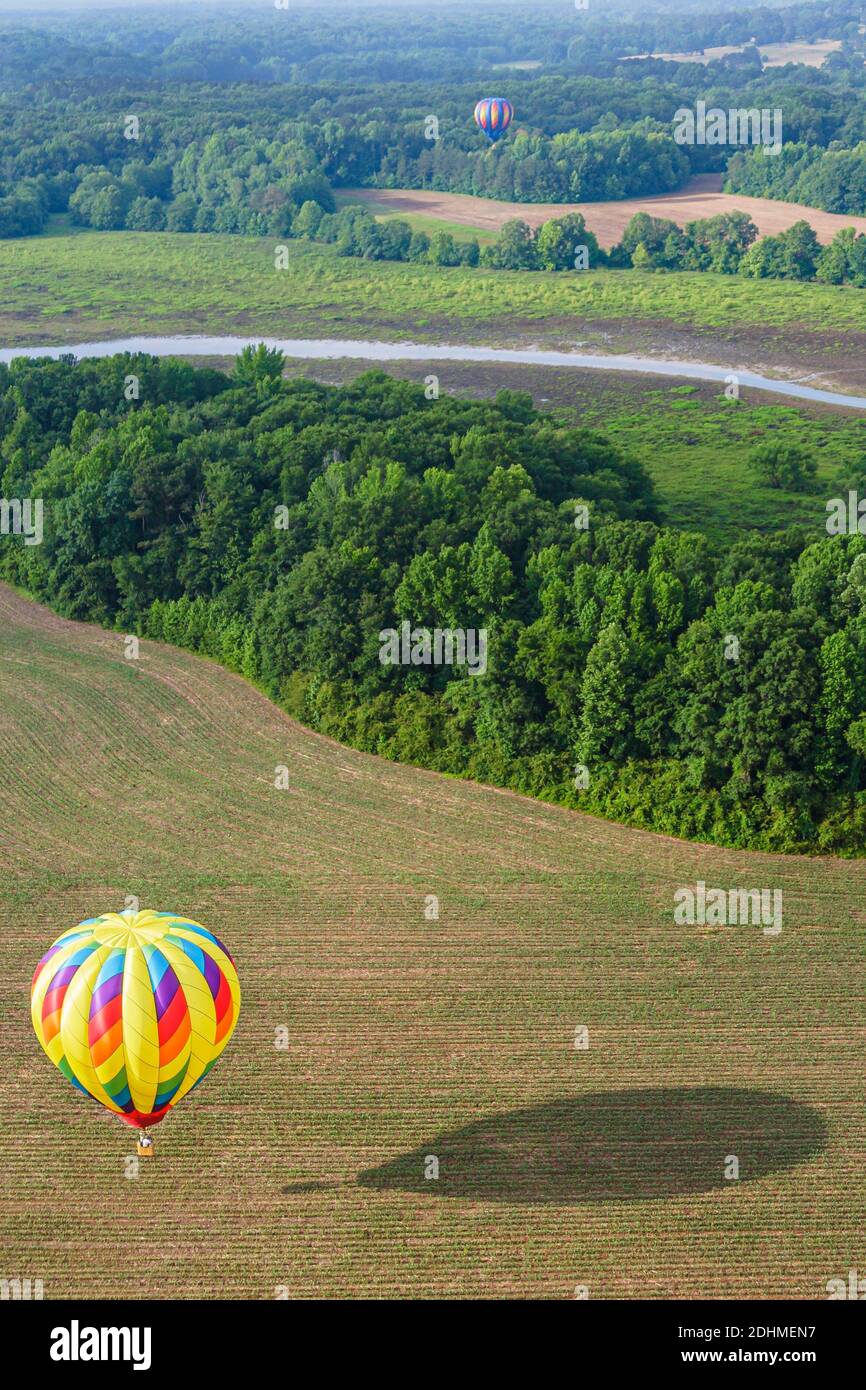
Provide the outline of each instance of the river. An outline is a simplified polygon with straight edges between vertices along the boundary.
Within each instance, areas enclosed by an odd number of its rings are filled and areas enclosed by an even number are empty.
[[[144,353],[160,356],[235,356],[245,347],[263,342],[282,351],[288,359],[350,359],[381,363],[396,361],[459,361],[637,373],[722,383],[735,374],[740,388],[750,388],[786,397],[866,411],[866,398],[815,388],[795,382],[765,377],[755,372],[699,362],[623,355],[594,354],[534,349],[504,349],[475,346],[439,345],[332,339],[291,339],[206,336],[136,337],[58,346],[0,349],[0,362],[7,363],[17,357],[58,357],[66,353],[82,357],[103,357],[123,352]]]

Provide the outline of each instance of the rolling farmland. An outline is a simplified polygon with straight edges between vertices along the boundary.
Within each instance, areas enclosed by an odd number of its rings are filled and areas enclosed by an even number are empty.
[[[143,641],[138,661],[125,660],[122,635],[68,622],[0,587],[0,737],[7,769],[0,791],[4,1163],[0,1195],[5,1276],[44,1280],[45,1297],[271,1298],[279,1287],[291,1297],[556,1297],[685,1297],[823,1297],[827,1281],[865,1263],[862,1085],[865,863],[783,858],[691,846],[347,750],[296,725],[249,686],[201,658]],[[244,998],[237,1034],[207,1082],[155,1131],[157,1154],[136,1179],[123,1176],[132,1133],[66,1085],[42,1055],[30,1026],[27,995],[34,965],[60,931],[92,913],[121,907],[128,893],[152,907],[179,910],[209,925],[235,954]],[[702,879],[715,887],[771,887],[784,893],[784,931],[674,925],[674,891]],[[740,1181],[722,1178],[730,1154],[739,1157]],[[288,768],[288,789],[273,786],[277,766]],[[439,1158],[439,1179],[424,1178],[430,1157]]]

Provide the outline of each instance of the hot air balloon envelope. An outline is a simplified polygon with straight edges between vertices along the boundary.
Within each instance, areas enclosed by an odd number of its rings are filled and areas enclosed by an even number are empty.
[[[475,107],[474,117],[477,125],[483,131],[490,141],[495,143],[506,131],[512,122],[514,113],[513,107],[508,100],[498,97],[492,97],[480,100]]]
[[[221,942],[201,925],[173,913],[144,911],[102,915],[85,921],[60,936],[36,967],[31,988],[31,1014],[37,1037],[48,1056],[71,1083],[139,1130],[155,1124],[204,1078],[225,1047],[237,1022],[241,994],[233,959]]]

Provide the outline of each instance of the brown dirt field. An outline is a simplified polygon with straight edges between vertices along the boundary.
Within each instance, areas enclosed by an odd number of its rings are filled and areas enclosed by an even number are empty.
[[[533,227],[571,212],[580,211],[603,248],[608,249],[619,241],[630,218],[640,211],[681,224],[733,211],[743,211],[753,219],[761,235],[777,235],[801,219],[810,223],[822,243],[828,243],[844,227],[854,226],[858,232],[866,233],[866,217],[836,215],[793,203],[721,193],[721,175],[709,174],[695,177],[676,193],[614,202],[591,202],[576,204],[537,204],[502,202],[466,195],[424,190],[345,189],[344,194],[391,212],[415,212],[486,230],[498,230],[508,219],[521,218]]]
[[[778,42],[758,45],[765,67],[780,67],[792,62],[818,68],[822,67],[829,54],[841,50],[841,40],[819,40],[815,42]],[[742,50],[741,45],[707,47],[701,52],[658,52],[651,54],[629,55],[621,61],[635,61],[647,57],[674,62],[706,64]]]
[[[191,654],[143,641],[139,662],[124,661],[122,635],[63,620],[0,585],[0,748],[9,775],[0,781],[0,1230],[5,1276],[44,1280],[46,1299],[107,1297],[289,1298],[571,1298],[580,1283],[592,1298],[824,1298],[827,1280],[866,1266],[863,1073],[866,863],[750,854],[692,845],[363,755],[304,730],[238,678]],[[123,1176],[131,1133],[68,1085],[41,1053],[29,1023],[29,985],[34,964],[58,933],[92,913],[118,907],[129,892],[148,905],[186,912],[210,926],[235,954],[244,997],[237,1031],[211,1077],[155,1131],[156,1155],[134,1181]],[[784,932],[772,939],[753,928],[676,927],[672,913],[674,888],[701,880],[724,887],[759,883],[784,890]],[[441,1158],[440,1180],[424,1181],[419,1164],[428,1153]],[[740,1157],[740,1181],[721,1178],[728,1153]],[[273,789],[275,765],[290,767],[290,790]],[[439,921],[424,918],[426,894],[440,897]],[[589,1027],[589,1050],[575,1049],[575,1027]],[[286,1026],[289,1049],[275,1049],[275,1028]]]

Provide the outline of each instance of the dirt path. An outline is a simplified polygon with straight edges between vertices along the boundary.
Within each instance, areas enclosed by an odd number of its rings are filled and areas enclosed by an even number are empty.
[[[618,242],[630,218],[639,212],[670,219],[678,224],[736,210],[747,212],[763,235],[776,235],[802,219],[810,223],[822,243],[828,243],[843,227],[852,226],[866,235],[866,216],[855,217],[828,213],[797,204],[721,192],[721,175],[709,174],[695,177],[676,193],[612,202],[589,202],[577,204],[546,204],[503,202],[466,195],[424,190],[347,189],[342,191],[358,200],[373,204],[379,212],[416,212],[484,230],[497,230],[508,220],[518,216],[535,228],[548,220],[578,210],[584,214],[588,225],[605,249]]]

